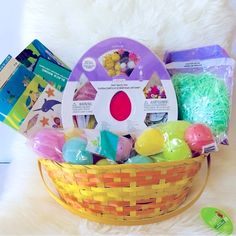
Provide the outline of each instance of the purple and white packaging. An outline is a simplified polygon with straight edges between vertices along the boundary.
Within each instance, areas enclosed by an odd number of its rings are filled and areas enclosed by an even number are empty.
[[[73,70],[70,77],[64,92],[62,106],[62,121],[65,128],[77,127],[82,128],[91,128],[106,129],[115,132],[129,133],[130,131],[143,129],[148,126],[154,125],[159,123],[177,119],[177,104],[175,92],[169,75],[164,65],[155,54],[143,45],[133,40],[125,38],[112,38],[103,41],[90,48],[81,58]]]
[[[216,135],[216,139],[218,143],[228,144],[227,134],[230,115],[231,106],[232,102],[231,101],[233,89],[233,77],[235,61],[231,58],[230,58],[228,54],[223,48],[218,45],[209,46],[191,49],[179,51],[166,52],[164,58],[164,62],[169,73],[172,78],[174,84],[174,80],[178,75],[180,79],[180,77],[186,75],[186,76],[190,75],[199,76],[204,75],[211,76],[223,81],[227,89],[229,106],[228,119],[227,123],[225,126],[225,130],[221,132]],[[198,100],[203,106],[209,101],[206,96]],[[196,121],[200,123],[204,123],[203,119],[196,120],[192,119],[188,119],[188,121],[195,123]],[[216,89],[215,94],[220,100],[221,92]],[[181,100],[180,99],[181,94],[178,94],[176,89],[177,96],[177,100]],[[179,116],[181,113],[180,106],[180,102],[178,101],[179,109]],[[185,92],[188,88],[188,85],[184,85]],[[191,106],[188,100],[185,105]],[[179,117],[179,119],[183,119],[183,117]],[[184,108],[182,103],[181,108]],[[207,121],[206,123],[208,126],[209,124]],[[190,107],[187,108],[191,109]]]

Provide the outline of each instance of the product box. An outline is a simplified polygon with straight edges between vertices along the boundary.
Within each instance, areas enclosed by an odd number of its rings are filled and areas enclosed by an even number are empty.
[[[16,58],[16,59],[31,71],[38,75],[42,77],[50,84],[56,88],[60,91],[63,91],[67,82],[67,80],[71,72],[69,68],[57,57],[46,47],[38,40],[36,38],[32,43],[27,46]]]
[[[69,128],[73,126],[83,128],[91,128],[104,129],[116,132],[121,132],[128,133],[137,129],[141,130],[147,127],[168,121],[177,119],[177,104],[175,92],[169,75],[164,65],[156,55],[142,44],[133,40],[125,38],[111,38],[103,41],[90,48],[80,59],[71,74],[63,94],[62,109],[62,119],[64,128]]]

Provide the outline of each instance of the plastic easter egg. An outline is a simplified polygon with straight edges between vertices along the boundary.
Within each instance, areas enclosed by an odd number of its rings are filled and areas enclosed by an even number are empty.
[[[158,154],[150,156],[149,156],[153,161],[153,162],[157,163],[158,162],[166,162],[167,161],[165,156],[164,156],[163,152]]]
[[[72,138],[65,143],[62,150],[63,154],[63,157],[66,162],[74,164],[87,165],[93,164],[93,157],[91,153],[85,150],[87,144],[86,140],[85,140],[81,138]]]
[[[65,140],[68,140],[75,137],[83,137],[84,135],[83,131],[81,129],[77,128],[72,128],[74,129],[67,130],[65,133]]]
[[[231,235],[233,232],[233,225],[232,221],[228,215],[223,211],[219,209],[211,207],[204,207],[203,209],[202,207],[200,214],[202,219],[210,228],[214,230],[218,233],[220,233],[224,235]]]
[[[117,164],[117,163],[109,159],[103,159],[99,160],[96,164],[97,165],[101,165],[99,166],[104,165],[110,165]]]
[[[147,156],[156,154],[162,151],[164,146],[164,138],[160,130],[158,129],[151,128],[144,130],[144,131],[137,139],[135,143],[135,148],[136,152],[140,154],[140,155]]]
[[[186,129],[192,124],[186,121],[170,121],[168,122],[163,124],[157,127],[162,131],[162,132],[165,138],[165,140],[177,138],[179,139],[183,139],[184,141],[184,136]]]
[[[185,135],[185,139],[189,146],[193,151],[202,153],[203,151],[204,146],[211,145],[209,144],[214,144],[214,138],[210,128],[203,124],[193,124],[186,130]]]
[[[149,163],[153,163],[153,160],[149,157],[138,155],[137,155],[133,157],[128,159],[125,163],[128,164],[138,164]]]
[[[163,154],[165,157],[167,161],[175,161],[187,159],[192,157],[192,154],[190,149],[188,145],[185,141],[181,139],[175,139],[177,138],[170,140],[166,143],[164,147]]]
[[[62,154],[62,148],[65,142],[64,136],[63,132],[61,132],[55,129],[42,129],[34,135],[30,142],[32,146],[33,150],[43,157],[53,160],[61,162],[63,161]]]
[[[120,162],[120,161],[124,161],[128,159],[130,155],[132,149],[133,143],[133,141],[129,139],[124,137],[120,137],[118,143],[117,147],[116,160]]]

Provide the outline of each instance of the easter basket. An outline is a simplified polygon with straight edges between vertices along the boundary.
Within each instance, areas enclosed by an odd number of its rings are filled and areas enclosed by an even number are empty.
[[[202,155],[195,158],[180,161],[144,164],[143,165],[135,164],[111,165],[107,166],[87,165],[74,165],[66,163],[61,163],[46,159],[39,159],[38,163],[41,176],[46,187],[50,195],[61,205],[66,209],[86,219],[100,223],[115,225],[138,225],[154,223],[163,220],[167,219],[180,213],[192,206],[201,195],[206,185],[209,174],[210,160],[210,156],[204,156]],[[198,189],[198,193],[187,203],[186,199],[192,190],[194,179],[203,165],[203,160],[207,160],[207,172],[205,180]],[[52,185],[49,184],[50,179],[58,194],[52,191]],[[45,178],[47,174],[49,178]]]

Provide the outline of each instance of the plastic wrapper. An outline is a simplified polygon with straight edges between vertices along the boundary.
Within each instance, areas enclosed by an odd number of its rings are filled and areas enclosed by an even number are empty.
[[[43,129],[39,131],[29,140],[29,144],[38,155],[43,158],[54,160],[59,162],[63,162],[62,151],[63,146],[65,142],[65,137],[63,131],[61,131],[54,129]]]
[[[90,152],[107,158],[114,161],[118,162],[122,162],[128,159],[132,150],[133,142],[132,138],[129,138],[122,136],[116,134],[106,130],[100,130],[84,129],[83,132],[83,138],[84,136],[87,142],[86,150]]]
[[[188,121],[192,123],[204,123],[210,127],[218,143],[228,144],[227,134],[230,116],[232,91],[233,87],[233,82],[234,60],[228,56],[224,49],[216,45],[205,47],[181,51],[167,52],[164,59],[167,68],[172,78],[178,102],[179,119]]]

